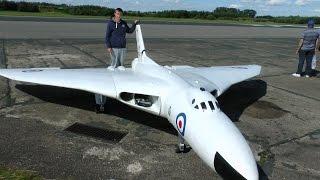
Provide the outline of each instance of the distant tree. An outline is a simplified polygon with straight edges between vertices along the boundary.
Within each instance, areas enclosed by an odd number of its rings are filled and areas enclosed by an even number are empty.
[[[212,20],[217,19],[221,19],[234,20],[238,21],[246,19],[251,19],[256,22],[273,22],[277,23],[298,24],[307,24],[308,19],[312,18],[318,24],[320,24],[320,17],[311,17],[289,16],[282,16],[274,17],[269,15],[265,16],[256,16],[257,12],[254,10],[249,9],[241,10],[234,8],[223,7],[219,7],[211,12],[205,11],[196,11],[176,10],[154,11],[145,12],[135,11],[125,11],[124,14],[129,16],[148,17],[175,18],[184,18],[207,19]],[[57,11],[74,15],[101,16],[112,16],[115,9],[105,7],[88,5],[74,6],[63,4],[40,3],[38,2],[19,2],[3,0],[0,0],[0,10],[18,11],[31,12],[40,12],[38,11],[46,12]]]
[[[217,7],[213,12],[216,17],[227,17],[231,18],[240,17],[240,10],[235,8],[219,7]]]
[[[275,17],[268,15],[266,16],[258,16],[255,18],[268,19],[273,19]]]
[[[114,10],[115,9],[105,8],[107,7],[95,6],[87,5],[84,5],[80,6],[71,6],[69,7],[67,12],[70,14],[75,15],[79,15],[96,16],[111,16],[113,14]]]
[[[18,11],[27,12],[39,12],[39,3],[34,3],[24,2],[20,2],[18,3],[17,4],[17,9]]]
[[[257,12],[254,10],[248,9],[246,9],[242,11],[242,15],[245,17],[254,18],[256,16]]]
[[[1,10],[5,10],[16,11],[17,9],[17,3],[12,1],[0,1],[0,8]]]

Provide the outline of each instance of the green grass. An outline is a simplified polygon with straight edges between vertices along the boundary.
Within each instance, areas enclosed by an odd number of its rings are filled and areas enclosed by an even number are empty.
[[[20,170],[16,170],[8,168],[0,167],[0,180],[42,180],[43,178],[38,175],[34,172],[32,171]]]
[[[65,17],[82,18],[89,18],[100,19],[104,19],[107,17],[101,16],[79,16],[71,15],[66,13],[60,12],[29,12],[11,11],[4,11],[0,10],[0,16],[25,16],[42,17]]]
[[[288,25],[286,24],[270,22],[256,22],[252,20],[238,20],[240,21],[232,20],[207,20],[203,19],[181,18],[169,18],[147,17],[142,17],[124,16],[123,19],[130,21],[137,19],[139,19],[143,22],[149,22],[170,23],[180,23],[201,24],[241,24],[248,25],[252,24],[267,25]],[[23,16],[42,17],[69,18],[91,19],[106,19],[110,17],[102,16],[92,16],[72,15],[61,12],[30,12],[8,11],[4,11],[0,10],[0,16]]]
[[[256,22],[255,22],[251,20],[242,20],[238,21],[234,20],[208,20],[202,19],[184,18],[166,18],[148,17],[124,17],[128,20],[130,20],[139,19],[145,21],[160,22],[164,22],[175,23],[175,22],[179,23],[183,23],[200,24],[262,24],[275,24],[271,22],[264,23]]]

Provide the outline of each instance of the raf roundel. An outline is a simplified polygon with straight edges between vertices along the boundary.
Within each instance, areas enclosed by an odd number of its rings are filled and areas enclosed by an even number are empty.
[[[182,113],[178,114],[178,115],[176,119],[176,125],[179,132],[183,137],[185,133],[186,121],[187,123],[186,118],[186,117],[185,113]]]

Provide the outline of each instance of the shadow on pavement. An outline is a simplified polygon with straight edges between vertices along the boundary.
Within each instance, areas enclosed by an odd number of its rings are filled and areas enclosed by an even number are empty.
[[[267,87],[267,83],[265,81],[259,80],[250,80],[248,81],[244,81],[236,84],[232,86],[223,94],[219,97],[218,98],[222,111],[234,122],[239,121],[240,116],[241,116],[245,109],[257,101],[266,94]]]
[[[27,85],[17,84],[16,88],[24,92],[47,102],[92,111],[94,111],[95,104],[94,99],[94,95],[91,93],[79,90],[49,86],[41,85]],[[250,81],[245,81],[234,85],[220,97],[218,99],[221,105],[221,109],[226,113],[232,121],[238,121],[240,116],[246,108],[266,94],[266,82],[259,80],[252,80]],[[106,108],[106,114],[113,115],[119,117],[154,128],[164,131],[171,134],[177,134],[176,130],[171,125],[166,119],[144,112],[128,106],[114,99],[107,98]]]
[[[41,85],[27,85],[17,84],[16,88],[24,92],[40,99],[44,101],[52,103],[81,109],[90,111],[94,111],[95,103],[95,99],[94,94],[87,92],[79,90],[57,87]],[[177,133],[170,123],[165,119],[161,117],[150,114],[136,109],[126,105],[114,99],[108,98],[105,106],[106,114],[112,115],[132,121],[138,123],[172,134],[176,135]]]

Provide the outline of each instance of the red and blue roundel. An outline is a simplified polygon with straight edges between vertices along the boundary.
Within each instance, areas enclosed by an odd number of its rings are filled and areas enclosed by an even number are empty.
[[[186,124],[186,115],[183,113],[181,113],[177,115],[176,121],[176,125],[178,130],[182,136],[184,136]]]

